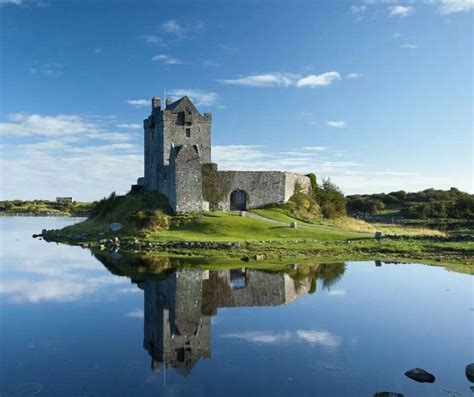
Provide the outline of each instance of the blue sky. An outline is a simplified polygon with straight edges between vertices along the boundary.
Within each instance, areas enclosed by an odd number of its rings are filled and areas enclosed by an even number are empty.
[[[201,111],[213,113],[213,159],[221,169],[263,169],[314,172],[320,177],[331,177],[346,194],[456,187],[472,192],[473,149],[472,126],[473,0],[393,1],[389,0],[343,1],[108,1],[0,0],[1,51],[0,72],[1,199],[53,198],[59,195],[70,195],[79,200],[99,199],[112,191],[125,192],[143,173],[143,151],[142,120],[149,115],[151,97],[167,95],[174,98],[187,93]]]

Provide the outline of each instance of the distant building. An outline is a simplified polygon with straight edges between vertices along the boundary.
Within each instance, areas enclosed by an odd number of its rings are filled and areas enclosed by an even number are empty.
[[[306,176],[288,172],[274,171],[219,171],[217,164],[211,162],[211,127],[212,117],[210,113],[200,114],[188,97],[184,97],[172,103],[167,100],[165,108],[161,109],[161,100],[156,97],[152,99],[152,111],[150,116],[144,120],[144,177],[139,179],[131,190],[148,191],[157,191],[167,196],[171,206],[175,212],[188,212],[206,210],[210,208],[219,208],[227,210],[242,210],[259,207],[272,203],[284,204],[294,194],[296,184],[303,191],[310,192],[311,186],[310,179]]]
[[[56,202],[62,204],[68,203],[72,203],[73,202],[73,198],[71,197],[56,197]]]

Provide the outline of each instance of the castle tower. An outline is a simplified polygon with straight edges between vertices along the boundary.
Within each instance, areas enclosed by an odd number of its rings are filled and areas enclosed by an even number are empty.
[[[144,122],[145,173],[144,184],[146,190],[160,191],[172,200],[172,196],[177,194],[175,184],[179,182],[173,172],[180,167],[170,166],[171,157],[178,159],[177,153],[172,156],[172,151],[179,147],[194,147],[200,158],[200,164],[206,164],[211,162],[211,125],[212,117],[210,113],[200,114],[188,97],[184,97],[172,103],[166,101],[165,109],[161,109],[161,100],[156,97],[152,99],[152,113]],[[191,210],[202,210],[202,192],[192,199],[201,207]],[[173,209],[178,209],[172,204]],[[198,191],[202,189],[201,184]]]

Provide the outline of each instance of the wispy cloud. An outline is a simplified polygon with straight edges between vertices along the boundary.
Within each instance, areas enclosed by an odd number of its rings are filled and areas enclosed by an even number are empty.
[[[390,6],[388,9],[390,17],[391,16],[396,16],[405,17],[411,15],[415,12],[415,10],[412,6],[408,6],[397,5],[393,6]]]
[[[413,44],[402,44],[401,43],[400,48],[415,49],[417,48],[417,45]]]
[[[301,339],[312,344],[319,345],[330,348],[336,348],[340,346],[341,340],[339,336],[334,335],[327,331],[313,330],[297,330],[297,336]]]
[[[185,34],[185,30],[176,20],[172,19],[165,21],[161,24],[161,29],[165,32],[177,35],[178,36],[182,36]]]
[[[114,191],[127,191],[132,183],[140,176],[143,162],[142,149],[138,139],[140,134],[128,131],[116,131],[111,124],[114,120],[106,117],[102,119],[85,117],[78,115],[49,115],[16,113],[9,116],[6,121],[0,122],[0,132],[2,143],[0,164],[2,185],[0,190],[3,197],[19,197],[33,199],[34,192],[40,192],[43,197],[53,198],[62,194],[84,199],[97,199]],[[4,173],[8,168],[8,178]]]
[[[355,23],[360,21],[363,20],[365,14],[367,10],[367,5],[363,4],[361,5],[352,5],[351,8],[351,13],[353,14]]]
[[[303,77],[297,74],[283,73],[279,73],[279,72],[254,75],[250,75],[233,79],[218,79],[219,82],[223,84],[234,85],[239,85],[253,87],[287,87],[291,86],[302,87],[312,87],[327,86],[338,80],[342,80],[339,72],[331,71],[319,75],[313,74]]]
[[[266,73],[268,74],[251,75],[243,77],[232,79],[217,79],[221,83],[231,85],[238,85],[254,87],[258,87],[281,86],[285,87],[296,84],[295,82],[299,76],[294,74],[276,73]]]
[[[133,129],[141,129],[142,127],[142,125],[134,123],[125,123],[123,124],[116,124],[116,127],[120,128]]]
[[[56,62],[50,62],[44,63],[38,62],[34,62],[29,70],[31,74],[36,75],[41,75],[49,77],[58,77],[63,75],[64,71],[64,65],[60,63]]]
[[[312,87],[327,86],[338,80],[341,80],[341,77],[339,73],[334,71],[323,73],[319,75],[313,74],[300,79],[296,82],[297,87]]]
[[[441,0],[440,2],[439,9],[442,14],[450,14],[462,12],[467,12],[474,9],[474,0]]]
[[[361,5],[352,5],[351,7],[351,11],[352,13],[357,15],[362,14],[367,10],[367,5],[363,4]]]
[[[356,80],[362,78],[362,74],[358,73],[349,73],[346,77],[346,79],[352,80]]]
[[[136,310],[128,312],[126,315],[128,317],[133,318],[137,318],[141,319],[144,318],[144,314],[143,310],[139,309],[136,309]]]
[[[131,99],[124,101],[127,103],[138,108],[147,106],[151,106],[151,100],[143,99]]]
[[[303,341],[312,345],[319,345],[328,348],[336,348],[340,346],[341,341],[340,337],[334,335],[327,331],[321,330],[298,330],[294,332],[290,331],[275,332],[267,331],[254,331],[235,333],[227,333],[220,336],[223,338],[242,339],[250,343],[261,344],[278,344],[292,342],[299,342]]]
[[[199,89],[171,89],[168,93],[174,101],[186,95],[188,96],[195,105],[202,106],[217,106],[221,105],[221,99],[218,93]]]
[[[90,139],[105,141],[110,141],[123,142],[132,139],[129,134],[110,131],[105,125],[111,120],[108,119],[101,123],[94,121],[82,116],[76,115],[49,115],[31,114],[19,112],[8,115],[6,122],[0,122],[0,136],[9,137],[39,137],[52,138],[57,139],[49,143],[74,142],[84,141]],[[30,145],[38,145],[41,143],[35,142]]]
[[[166,44],[164,40],[160,37],[155,35],[146,35],[142,38],[148,43],[159,46],[165,46]]]
[[[219,67],[221,64],[212,60],[206,60],[202,62],[202,66],[207,68],[212,67]]]
[[[177,64],[182,64],[182,62],[178,59],[173,57],[166,54],[159,54],[152,57],[152,61],[157,61],[163,63],[172,65]]]
[[[336,128],[345,128],[346,126],[346,125],[345,121],[338,120],[336,121],[326,121],[326,125],[327,127]]]

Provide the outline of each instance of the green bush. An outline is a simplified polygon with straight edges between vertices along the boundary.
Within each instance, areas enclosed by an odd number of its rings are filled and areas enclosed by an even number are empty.
[[[306,175],[310,180],[312,193],[313,197],[316,197],[318,188],[316,175],[314,173],[310,173]]]
[[[310,195],[306,193],[300,191],[300,192],[295,193],[283,207],[290,216],[303,221],[310,222],[314,222],[320,218],[320,209],[318,204],[314,198]]]
[[[337,185],[335,185],[329,178],[323,181],[322,186],[318,189],[317,200],[321,209],[321,212],[324,217],[330,219],[341,217],[346,215],[346,204],[344,195]]]
[[[164,214],[161,210],[142,210],[136,212],[130,216],[129,223],[138,230],[154,231],[167,230],[169,227],[169,217]]]

